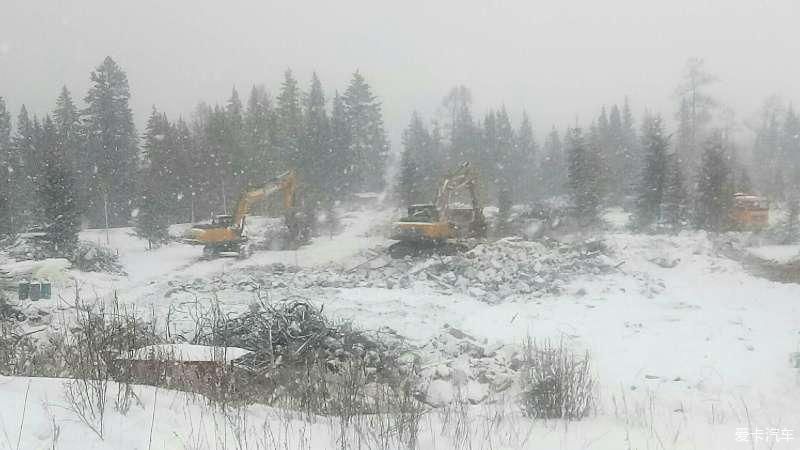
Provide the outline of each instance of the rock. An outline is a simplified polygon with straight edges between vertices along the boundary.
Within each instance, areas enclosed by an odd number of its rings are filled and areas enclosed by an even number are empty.
[[[453,402],[454,394],[454,389],[451,383],[444,380],[434,380],[429,385],[426,393],[425,400],[429,405],[436,407],[445,406]]]

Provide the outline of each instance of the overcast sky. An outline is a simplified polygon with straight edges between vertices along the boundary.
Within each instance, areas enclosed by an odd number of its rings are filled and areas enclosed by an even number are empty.
[[[464,84],[472,89],[477,113],[503,103],[516,117],[523,108],[527,109],[540,136],[552,126],[591,120],[601,105],[619,102],[628,95],[637,114],[647,107],[671,116],[674,109],[673,93],[687,57],[705,57],[708,69],[721,78],[714,92],[743,118],[751,117],[767,95],[776,94],[800,104],[800,1],[794,0],[510,0],[504,1],[434,0],[355,1],[261,0],[248,1],[194,0],[3,0],[0,4],[0,93],[15,112],[23,102],[40,115],[49,110],[64,83],[81,100],[87,89],[89,72],[109,54],[127,71],[137,123],[141,126],[153,103],[173,116],[188,113],[199,100],[224,102],[235,84],[244,98],[252,85],[262,83],[275,94],[284,70],[290,66],[305,87],[316,69],[331,98],[333,88],[343,90],[352,71],[360,69],[383,101],[388,128],[394,145],[414,108],[432,118],[449,86]]]

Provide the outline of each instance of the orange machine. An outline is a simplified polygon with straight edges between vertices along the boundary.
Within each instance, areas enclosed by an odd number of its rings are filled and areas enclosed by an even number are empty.
[[[766,198],[754,195],[738,193],[734,195],[734,202],[731,214],[733,223],[735,227],[742,229],[754,230],[766,228],[769,223],[769,202]]]
[[[479,203],[477,171],[471,168],[467,161],[455,172],[445,177],[439,189],[434,203],[409,205],[407,216],[395,222],[391,238],[400,241],[390,246],[390,253],[396,257],[419,253],[428,250],[453,250],[453,245],[447,246],[449,240],[476,237],[484,237],[486,232],[486,223],[482,208]],[[472,206],[465,208],[456,208],[451,205],[452,195],[460,190],[466,190],[470,195]]]
[[[235,252],[241,257],[249,257],[249,249],[246,244],[245,224],[246,218],[254,204],[277,192],[283,192],[283,205],[287,213],[287,225],[291,231],[295,224],[288,218],[293,217],[293,211],[295,199],[296,179],[294,171],[287,171],[261,187],[253,190],[245,190],[237,203],[235,215],[218,215],[213,217],[210,224],[195,224],[187,233],[187,242],[204,246],[204,253],[208,256],[214,255],[224,252]]]

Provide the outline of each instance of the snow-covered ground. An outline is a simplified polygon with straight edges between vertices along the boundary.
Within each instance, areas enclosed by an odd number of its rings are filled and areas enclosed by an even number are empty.
[[[518,296],[493,305],[459,292],[448,292],[435,284],[418,282],[406,287],[317,287],[299,292],[337,318],[349,320],[365,329],[391,328],[414,344],[423,345],[449,325],[470,334],[488,345],[519,344],[528,338],[564,340],[574,348],[591,352],[600,400],[597,416],[572,424],[530,422],[520,416],[512,398],[471,407],[473,448],[613,449],[766,449],[797,448],[789,433],[800,439],[800,386],[790,356],[800,349],[800,285],[775,283],[749,274],[739,263],[717,255],[707,236],[700,231],[673,236],[634,235],[623,231],[628,217],[619,210],[606,215],[614,229],[604,236],[617,269],[609,274],[588,274],[569,280],[560,293],[535,297]],[[182,311],[191,320],[183,296],[169,294],[174,285],[279,263],[310,268],[352,267],[364,261],[364,252],[386,243],[384,229],[392,214],[391,210],[351,212],[342,219],[343,231],[334,237],[324,236],[295,251],[259,251],[246,261],[229,258],[202,260],[200,248],[177,243],[151,251],[127,229],[112,230],[109,242],[118,251],[127,276],[67,271],[66,281],[55,286],[56,299],[38,302],[37,307],[49,308],[74,298],[74,281],[80,285],[83,296],[107,298],[115,292],[121,301],[164,316],[168,310],[179,328]],[[215,445],[189,445],[199,422],[206,440],[211,432],[212,414],[195,404],[166,400],[180,395],[173,392],[158,393],[157,419],[153,421],[154,388],[142,388],[142,407],[110,421],[109,438],[101,442],[59,406],[61,381],[33,379],[20,448],[47,448],[53,423],[61,424],[61,448],[148,448],[149,437],[142,434],[153,426],[153,448],[223,448]],[[1,448],[15,448],[27,379],[0,379]],[[336,437],[329,424],[304,424],[286,448],[333,448]],[[198,295],[197,303],[217,302],[228,311],[245,310],[256,294],[223,286],[218,291]],[[445,427],[438,413],[431,414],[419,448],[460,448],[446,438],[436,439]],[[266,408],[249,408],[250,424],[269,422],[275,428],[287,419]],[[513,420],[490,432],[494,441],[479,433],[499,410]],[[105,243],[105,231],[84,231],[82,239]],[[279,295],[286,291],[266,286],[266,294]],[[777,258],[775,249],[760,248],[771,259]],[[181,412],[170,411],[177,403],[186,408]],[[507,438],[515,432],[526,439]],[[782,436],[767,435],[777,428]]]
[[[800,245],[767,245],[769,246],[764,246],[749,248],[748,251],[751,255],[764,260],[781,264],[784,263],[788,263],[800,259]]]

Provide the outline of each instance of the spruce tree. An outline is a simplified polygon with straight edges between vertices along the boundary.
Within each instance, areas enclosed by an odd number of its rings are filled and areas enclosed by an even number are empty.
[[[662,219],[663,206],[667,183],[667,153],[669,146],[668,138],[665,134],[662,118],[657,115],[644,118],[642,129],[642,146],[644,153],[644,165],[639,183],[637,205],[637,224],[642,227],[646,227]]]
[[[530,201],[540,194],[541,188],[534,183],[538,177],[538,172],[536,164],[538,149],[531,122],[528,116],[527,112],[523,111],[521,122],[516,136],[515,153],[512,166],[514,170],[513,178],[517,181],[517,200],[526,202]]]
[[[330,124],[325,105],[325,99],[323,89],[320,80],[314,72],[308,95],[305,101],[303,133],[303,149],[301,162],[297,169],[303,177],[307,195],[314,197],[305,199],[311,201],[329,203],[336,199],[327,188],[331,180],[329,171],[334,162],[330,134]]]
[[[173,178],[170,172],[170,164],[171,154],[174,150],[174,130],[165,115],[160,113],[154,106],[147,124],[144,142],[144,148],[146,160],[145,176],[146,182],[142,194],[137,203],[138,211],[136,218],[135,232],[140,237],[147,240],[150,249],[168,240],[169,215],[170,207],[176,203],[170,199],[173,188],[172,182]]]
[[[599,171],[597,165],[597,160],[592,154],[580,128],[576,127],[568,130],[566,139],[568,184],[578,219],[584,226],[597,219],[600,198],[598,194]]]
[[[404,131],[402,136],[403,152],[401,156],[401,163],[399,185],[399,192],[404,203],[410,204],[433,201],[432,194],[434,188],[434,176],[430,171],[429,159],[431,151],[432,141],[430,134],[416,111],[412,115],[409,125]]]
[[[229,155],[230,165],[230,170],[228,183],[232,192],[237,192],[247,185],[247,181],[245,178],[247,162],[244,146],[244,113],[243,106],[237,91],[234,87],[225,107],[226,119],[225,121],[227,129],[225,131],[226,142],[224,151]]]
[[[716,103],[715,99],[707,93],[707,87],[718,80],[715,76],[706,71],[704,60],[699,58],[690,58],[685,65],[683,78],[676,90],[676,95],[679,100],[679,119],[683,120],[681,116],[685,113],[688,126],[687,147],[683,156],[689,171],[693,171],[697,165],[699,154],[700,144],[706,136],[706,128],[712,118],[712,110]]]
[[[722,136],[716,133],[705,142],[705,147],[702,157],[698,181],[698,188],[695,212],[695,223],[697,227],[711,231],[718,231],[724,228],[728,223],[729,212],[732,205],[732,192],[730,172],[726,155],[726,151],[722,143]]]
[[[518,198],[520,189],[518,185],[519,181],[516,165],[520,163],[515,157],[516,156],[514,147],[516,139],[510,118],[505,107],[506,106],[502,106],[496,115],[496,134],[497,132],[496,152],[492,166],[495,170],[495,183],[497,184],[498,196],[498,205],[500,202],[500,192],[504,190],[507,191],[509,201],[513,203]]]
[[[11,233],[11,220],[12,215],[11,204],[11,186],[13,171],[12,163],[11,132],[11,116],[8,110],[4,99],[0,96],[0,235],[5,235]]]
[[[253,86],[249,95],[244,120],[244,136],[245,158],[247,162],[245,166],[245,178],[250,185],[267,176],[274,166],[275,157],[272,146],[272,131],[274,130],[272,105],[269,97],[263,88]]]
[[[64,85],[56,102],[56,107],[53,114],[53,119],[56,127],[58,138],[58,143],[64,150],[66,161],[71,167],[75,168],[78,154],[78,150],[82,142],[80,114],[74,102],[68,89]]]
[[[77,197],[77,189],[73,169],[67,160],[68,156],[68,149],[63,142],[58,126],[47,116],[44,120],[42,142],[44,152],[43,167],[43,176],[39,178],[38,191],[42,202],[45,222],[47,223],[46,238],[54,255],[68,258],[78,242],[78,232],[80,228],[80,212]]]
[[[627,96],[624,101],[622,112],[622,144],[619,155],[621,170],[620,168],[619,195],[626,198],[634,193],[637,186],[634,180],[635,175],[641,165],[639,146],[639,141],[637,136],[635,122],[629,103]]]
[[[567,177],[565,160],[560,136],[556,128],[552,127],[551,131],[546,137],[543,151],[544,155],[540,163],[540,181],[541,189],[545,196],[559,196],[563,194],[566,185],[565,180]]]
[[[442,106],[446,111],[447,117],[446,130],[448,135],[449,147],[444,163],[449,167],[455,167],[464,162],[468,161],[475,166],[479,166],[479,152],[478,131],[473,119],[471,110],[472,98],[470,90],[463,85],[452,88],[442,102]]]
[[[91,86],[85,98],[88,107],[83,111],[83,120],[87,141],[81,152],[79,165],[81,174],[87,181],[87,211],[89,219],[94,226],[104,226],[107,209],[109,226],[123,226],[127,224],[130,214],[135,193],[135,179],[138,159],[137,136],[129,103],[130,93],[126,74],[111,57],[107,57],[90,75]]]
[[[40,127],[37,120],[29,117],[26,107],[23,105],[18,116],[16,123],[17,130],[10,143],[9,166],[10,173],[9,180],[10,191],[9,209],[11,214],[9,218],[12,233],[17,232],[28,226],[35,224],[39,218],[39,200],[36,195],[39,178],[43,175],[40,170],[42,158],[37,143]]]
[[[336,198],[340,198],[346,193],[355,191],[355,187],[352,177],[356,167],[356,163],[353,159],[353,155],[350,151],[351,134],[348,126],[346,108],[343,98],[336,92],[333,98],[330,125],[330,133],[331,165],[328,169],[330,177],[329,182],[329,187]]]
[[[276,120],[276,144],[278,155],[279,170],[298,167],[301,163],[301,150],[303,134],[302,130],[303,120],[300,99],[301,95],[300,90],[291,70],[286,69],[280,93],[277,99]]]
[[[678,231],[685,227],[689,220],[688,213],[688,196],[685,183],[685,179],[682,166],[678,154],[674,153],[667,156],[666,182],[663,199],[662,214],[663,222],[674,231]]]
[[[382,105],[372,92],[371,88],[360,72],[356,71],[353,75],[349,84],[342,98],[344,104],[346,121],[349,134],[349,151],[354,170],[352,175],[355,189],[360,190],[378,191],[383,189],[385,168],[388,155],[389,146],[384,127],[382,112]]]

